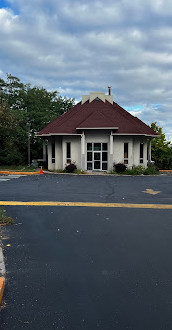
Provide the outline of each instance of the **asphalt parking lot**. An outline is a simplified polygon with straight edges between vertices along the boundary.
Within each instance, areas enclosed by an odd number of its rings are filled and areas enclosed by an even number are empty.
[[[105,330],[118,329],[164,329],[172,329],[172,265],[171,261],[172,241],[172,209],[156,209],[157,204],[172,206],[172,176],[145,177],[80,176],[59,175],[45,175],[41,176],[14,178],[8,181],[0,182],[0,201],[46,202],[50,201],[73,202],[84,202],[86,206],[19,206],[13,205],[5,207],[8,215],[12,216],[16,224],[3,230],[4,240],[3,240],[7,274],[4,298],[6,306],[0,313],[1,329],[69,329],[73,330],[86,329],[90,330],[99,329]],[[156,205],[148,209],[144,208],[108,207],[93,207],[87,206],[90,202],[99,203],[127,203]]]

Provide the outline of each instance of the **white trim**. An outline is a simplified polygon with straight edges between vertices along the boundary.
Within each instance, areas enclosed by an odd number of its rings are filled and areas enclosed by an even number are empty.
[[[93,129],[91,130],[96,129],[119,129],[119,127],[97,127],[87,128],[89,127],[85,128],[81,127],[79,128],[75,128],[78,130],[82,129],[86,130],[90,130]]]
[[[86,159],[86,162],[88,166],[88,163],[92,163],[92,170],[89,171],[107,171],[108,169],[108,163],[109,165],[108,156],[108,142],[87,142],[86,147],[87,151],[87,155],[88,153],[92,153],[92,161],[88,161],[90,160]],[[100,160],[97,160],[98,161],[100,162],[100,167],[99,169],[95,169],[94,166],[94,162],[96,161],[94,158],[94,154],[96,153],[100,153]],[[101,150],[94,150],[94,144],[98,144],[97,143],[101,144]],[[107,153],[107,160],[105,161],[102,160],[102,153],[105,152]],[[103,150],[102,147],[103,149],[102,145],[105,143],[107,146],[107,150]],[[104,164],[107,164],[107,169],[105,170],[102,169],[102,165]],[[88,144],[92,144],[92,150],[88,150],[88,148],[87,150]]]
[[[67,136],[65,135],[74,136],[82,136],[82,134],[78,133],[77,134],[73,133],[49,133],[47,134],[37,134],[35,135],[40,137],[53,136]],[[112,133],[112,135],[127,136],[131,135],[132,136],[144,136],[156,138],[160,136],[158,135],[151,135],[145,134],[129,133]],[[111,127],[113,128],[107,127],[103,127],[101,128],[75,128],[78,129],[87,129],[85,130],[90,129],[117,129],[120,127]]]
[[[154,137],[155,138],[160,136],[158,135],[153,135],[143,134],[129,133],[114,133],[111,135],[116,135],[127,136],[131,135],[129,136],[141,136]]]
[[[73,135],[71,136],[80,136],[83,134],[79,134],[67,133],[49,133],[47,134],[36,134],[36,136],[41,136],[39,137],[44,136],[54,136],[58,135],[63,136],[69,135],[69,136]]]

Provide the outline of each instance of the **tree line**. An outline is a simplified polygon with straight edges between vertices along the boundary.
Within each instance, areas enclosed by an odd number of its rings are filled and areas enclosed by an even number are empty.
[[[16,165],[27,164],[28,160],[28,139],[29,137],[30,151],[30,158],[33,159],[42,158],[42,138],[36,137],[36,133],[57,117],[68,111],[74,104],[74,99],[63,97],[59,95],[58,91],[49,92],[45,88],[37,86],[32,87],[31,84],[25,84],[20,81],[20,79],[7,73],[6,80],[0,78],[0,165]],[[155,161],[155,165],[160,169],[172,169],[172,145],[166,139],[161,127],[159,127],[155,121],[151,126],[158,134],[159,136],[152,141],[152,160]]]
[[[56,91],[49,92],[44,88],[36,86],[32,87],[31,84],[25,84],[20,81],[20,79],[7,73],[6,80],[0,78],[0,165],[16,165],[27,164],[28,160],[28,136],[29,134],[31,158],[32,159],[42,158],[42,142],[40,138],[36,137],[36,133],[57,117],[68,111],[74,104],[74,99],[63,97]]]
[[[171,142],[167,141],[162,129],[160,126],[158,126],[156,122],[152,122],[154,123],[151,123],[151,126],[154,131],[158,133],[158,137],[152,140],[152,145],[151,149],[152,153],[152,159],[155,163],[155,166],[159,169],[172,169],[172,146]]]

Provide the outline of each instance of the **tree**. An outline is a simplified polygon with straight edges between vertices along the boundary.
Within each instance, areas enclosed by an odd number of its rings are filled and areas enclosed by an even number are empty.
[[[31,159],[38,158],[42,158],[42,140],[36,136],[36,133],[58,116],[68,111],[74,104],[74,99],[67,98],[59,96],[57,91],[48,92],[45,88],[36,86],[31,88],[31,84],[23,84],[18,77],[7,74],[7,78],[6,81],[0,78],[0,96],[2,101],[8,103],[8,109],[14,117],[16,121],[15,128],[15,133],[11,139],[13,141],[14,149],[16,150],[15,155],[12,159],[16,158],[15,163],[27,163],[27,151],[28,127],[30,131],[31,155]],[[7,154],[12,153],[6,149]],[[0,163],[2,160],[0,156]]]
[[[156,122],[151,123],[151,127],[154,131],[158,133],[158,137],[152,140],[152,160],[156,161],[155,162],[155,165],[160,169],[172,169],[172,146],[169,141],[167,141],[162,129],[160,126],[158,126]]]
[[[13,138],[15,134],[17,123],[16,119],[7,103],[0,98],[0,160],[1,164],[9,164],[12,162],[16,163],[16,157],[17,151],[16,147],[18,147],[14,144],[14,140]]]

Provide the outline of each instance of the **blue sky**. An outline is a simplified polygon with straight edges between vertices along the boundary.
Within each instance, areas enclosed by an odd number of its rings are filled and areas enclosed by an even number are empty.
[[[57,0],[13,0],[5,1],[0,0],[0,77],[5,78],[7,73],[17,76],[24,82],[30,82],[34,85],[42,86],[50,90],[58,90],[60,94],[80,100],[82,95],[96,90],[107,91],[107,86],[111,85],[115,101],[148,124],[155,120],[162,127],[168,139],[172,141],[172,113],[171,109],[172,95],[172,0],[105,0],[88,1],[82,0],[67,0],[63,1]]]

